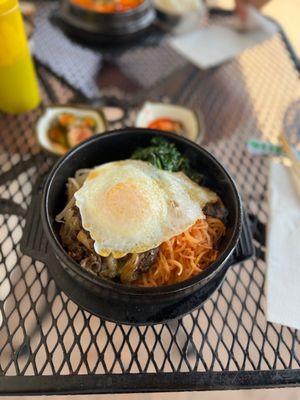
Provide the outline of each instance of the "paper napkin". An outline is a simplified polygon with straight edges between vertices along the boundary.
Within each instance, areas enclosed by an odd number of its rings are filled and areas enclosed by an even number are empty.
[[[270,166],[269,189],[269,215],[267,249],[267,275],[266,286],[267,308],[267,320],[294,328],[300,329],[300,201],[292,178],[289,169],[280,163],[273,161]]]
[[[248,19],[245,25],[241,22],[238,16],[233,16],[222,19],[223,23],[216,23],[208,27],[196,30],[192,32],[172,38],[169,43],[177,52],[194,64],[202,69],[213,67],[231,59],[247,49],[266,40],[274,35],[277,29],[276,25],[264,17],[254,8],[250,6],[248,8]]]

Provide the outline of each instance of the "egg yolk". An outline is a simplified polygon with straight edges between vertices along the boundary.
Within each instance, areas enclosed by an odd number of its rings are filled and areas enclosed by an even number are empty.
[[[112,218],[118,221],[123,222],[130,220],[138,220],[143,217],[148,208],[148,202],[146,198],[140,190],[133,183],[129,182],[118,183],[113,186],[107,191],[105,204],[109,205],[107,210]]]

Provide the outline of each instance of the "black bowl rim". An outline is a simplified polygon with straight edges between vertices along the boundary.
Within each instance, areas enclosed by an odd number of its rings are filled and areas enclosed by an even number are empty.
[[[141,9],[151,7],[150,1],[148,0],[143,0],[143,2],[137,6],[126,11],[109,13],[105,13],[91,10],[74,2],[71,0],[66,0],[67,3],[73,7],[76,8],[81,11],[95,15],[104,16],[111,16],[109,17],[118,16],[130,16],[135,14],[135,13],[140,11]]]
[[[234,181],[224,166],[210,153],[202,147],[186,138],[170,132],[164,132],[156,130],[141,128],[130,127],[111,131],[95,136],[73,148],[65,155],[56,162],[49,174],[43,187],[42,200],[42,224],[48,240],[58,260],[82,278],[87,280],[93,285],[110,290],[117,290],[120,294],[139,295],[155,295],[153,296],[172,294],[184,291],[199,283],[209,276],[213,276],[218,270],[229,258],[237,244],[240,236],[242,223],[242,206],[241,199]],[[48,198],[51,186],[62,165],[66,163],[74,154],[81,151],[81,149],[93,142],[100,141],[108,137],[123,135],[125,133],[136,133],[150,134],[167,138],[179,140],[186,145],[193,147],[196,151],[200,151],[221,169],[223,170],[229,181],[237,201],[238,209],[238,214],[233,227],[233,233],[225,248],[217,260],[212,263],[206,270],[194,277],[182,282],[172,285],[156,287],[134,287],[118,283],[93,275],[86,271],[67,254],[59,240],[50,221],[48,210]]]

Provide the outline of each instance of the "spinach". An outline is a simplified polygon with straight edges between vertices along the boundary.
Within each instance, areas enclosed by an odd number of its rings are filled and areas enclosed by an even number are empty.
[[[155,166],[160,169],[169,171],[174,172],[182,171],[193,180],[199,184],[202,180],[203,176],[196,171],[191,168],[189,160],[181,154],[174,144],[169,142],[163,138],[159,137],[151,138],[151,146],[144,148],[139,148],[134,151],[131,157],[133,159],[135,159],[149,162]]]

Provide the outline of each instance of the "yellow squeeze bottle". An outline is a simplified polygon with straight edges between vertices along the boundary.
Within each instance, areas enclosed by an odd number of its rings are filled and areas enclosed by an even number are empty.
[[[19,113],[31,110],[37,106],[40,102],[39,90],[34,68],[29,49],[23,24],[22,18],[17,0],[0,0],[0,110],[9,113]]]

